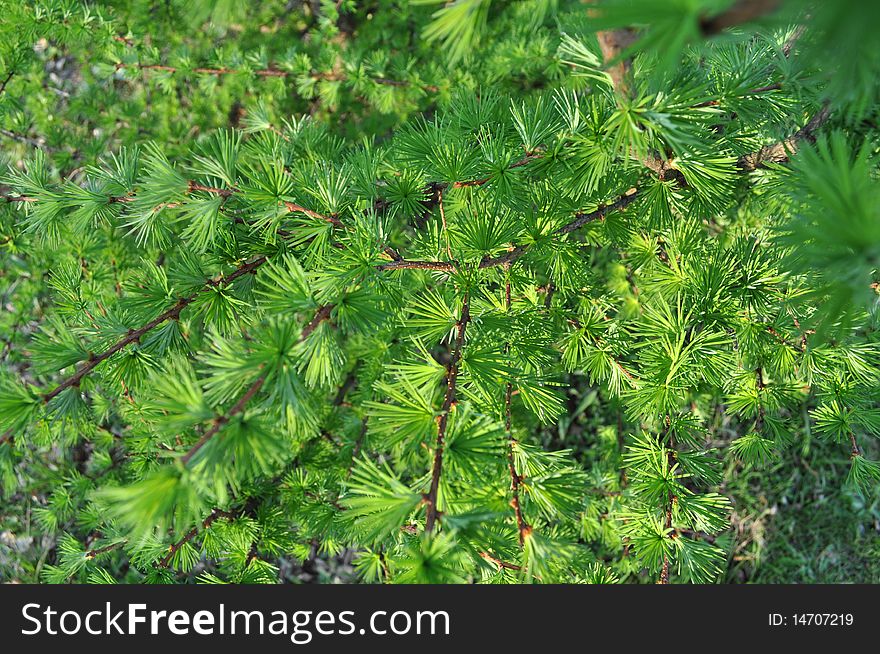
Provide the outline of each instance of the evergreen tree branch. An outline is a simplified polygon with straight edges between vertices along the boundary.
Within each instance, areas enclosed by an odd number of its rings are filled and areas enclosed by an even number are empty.
[[[425,531],[430,534],[433,530],[438,515],[437,504],[439,487],[442,469],[443,455],[449,415],[456,400],[457,380],[467,326],[470,320],[470,304],[469,295],[466,291],[462,304],[461,315],[456,325],[456,337],[446,376],[447,387],[443,403],[437,420],[438,431],[435,448],[430,487],[429,491],[424,498],[427,508]]]
[[[514,571],[521,571],[522,567],[519,565],[506,562],[493,556],[485,551],[479,552],[479,556],[485,560],[497,566],[499,571],[503,569]]]
[[[520,499],[520,488],[522,480],[516,470],[514,458],[514,452],[517,442],[512,431],[512,414],[511,410],[512,390],[512,382],[508,380],[505,386],[505,429],[507,437],[507,455],[508,471],[510,476],[512,497],[511,503],[516,519],[519,544],[523,547],[526,537],[530,534],[532,529],[524,520]],[[511,286],[508,265],[507,277],[505,285],[505,305],[509,314],[512,305]],[[511,345],[509,341],[505,343],[505,354],[509,356]]]
[[[639,36],[635,29],[627,27],[613,30],[601,30],[596,33],[606,72],[610,79],[613,90],[618,94],[618,98],[629,98],[632,93],[630,76],[631,72],[631,59],[622,57],[622,53],[635,43]],[[601,9],[590,8],[587,12],[590,17],[595,17],[601,13]],[[589,0],[592,4],[596,4],[596,0]]]
[[[7,86],[17,72],[13,69],[8,72],[8,73],[4,79],[0,83],[0,96],[6,91]]]
[[[293,202],[286,201],[284,204],[290,213],[302,213],[310,217],[330,223],[337,227],[345,227],[344,223],[336,216],[326,215],[320,213],[306,208]]]
[[[210,427],[200,438],[180,459],[181,463],[185,466],[198,452],[209,441],[235,416],[243,412],[262,387],[266,380],[266,374],[261,374],[247,389],[227,413],[215,416]],[[334,305],[326,304],[318,308],[314,316],[303,329],[299,339],[300,343],[308,338],[321,323],[329,319]]]
[[[740,158],[737,165],[742,172],[750,172],[770,161],[784,162],[788,160],[788,151],[795,152],[801,141],[815,142],[815,133],[827,120],[830,115],[830,106],[826,103],[818,113],[791,137],[782,142],[766,146],[760,150]],[[608,205],[601,205],[593,212],[576,214],[573,220],[553,232],[561,236],[570,233],[591,222],[604,219],[608,212],[624,209],[641,195],[641,189],[633,186]],[[483,269],[511,263],[525,254],[529,245],[513,245],[506,253],[495,257],[484,257],[479,264],[479,268]],[[659,169],[668,168],[667,162],[662,162]]]
[[[314,330],[324,321],[329,320],[334,306],[333,304],[325,304],[318,308],[314,316],[308,324],[304,327],[299,340],[302,341],[309,337]]]
[[[580,212],[576,214],[572,220],[554,231],[555,236],[563,236],[573,232],[589,223],[604,219],[609,212],[623,209],[636,200],[640,193],[638,188],[632,187],[608,205],[602,204],[594,211],[586,213]],[[529,243],[520,245],[512,245],[504,254],[493,257],[485,256],[478,264],[478,269],[484,269],[511,264],[525,254],[529,248]]]
[[[615,357],[609,356],[611,361],[625,377],[631,381],[636,381],[638,378],[631,372]],[[582,324],[575,318],[569,318],[568,321],[575,329],[582,329]],[[599,338],[591,334],[587,334],[597,347],[601,347],[602,344]]]
[[[783,163],[789,160],[790,155],[796,153],[802,142],[814,143],[816,138],[816,131],[829,119],[831,111],[830,105],[826,102],[823,106],[805,125],[789,138],[783,141],[766,146],[756,152],[745,155],[738,160],[737,165],[742,172],[750,172],[762,167],[769,163]]]
[[[310,217],[330,223],[338,227],[346,227],[336,215],[325,215],[313,210],[309,209],[291,201],[283,201],[285,208],[291,213],[302,213]],[[203,192],[228,198],[241,191],[235,188],[222,188],[207,186],[192,180],[187,180],[186,193]],[[8,203],[18,202],[23,203],[35,203],[40,202],[40,198],[6,193],[0,193],[0,197]],[[135,191],[123,196],[107,196],[107,202],[111,204],[127,204],[133,202],[136,196]],[[167,203],[159,206],[166,208],[179,206],[179,203]]]
[[[861,452],[854,434],[851,430],[849,436],[851,447],[851,457],[861,456]]]
[[[729,28],[757,20],[776,11],[780,5],[780,0],[736,0],[729,8],[722,12],[713,16],[702,18],[699,23],[700,30],[703,36],[714,36]]]
[[[662,448],[666,449],[667,463],[669,469],[669,475],[671,476],[674,464],[674,454],[672,449],[672,445],[670,432],[671,422],[670,416],[666,415],[664,419],[664,426],[660,442]],[[667,491],[667,500],[665,506],[665,519],[664,526],[667,531],[672,530],[672,513],[676,497]],[[664,552],[663,562],[658,583],[666,586],[669,582],[670,562],[668,553]],[[665,440],[669,439],[669,447],[666,448]]]
[[[171,545],[166,554],[156,565],[162,568],[167,568],[174,556],[182,547],[193,539],[200,531],[199,526],[193,526],[182,538]],[[214,508],[211,512],[200,524],[202,532],[207,529],[216,521],[221,518],[232,520],[236,517],[233,513],[216,508]]]
[[[436,194],[437,198],[438,208],[441,220],[441,224],[443,235],[445,240],[447,256],[450,260],[453,259],[450,242],[448,227],[443,202],[443,188],[437,188]]]
[[[214,287],[228,284],[238,277],[254,270],[265,261],[265,256],[242,266],[225,278],[210,282],[198,292],[180,300],[171,308],[139,329],[133,330],[125,337],[103,352],[91,358],[76,372],[43,397],[46,403],[67,388],[78,385],[81,379],[109,357],[140,339],[147,332],[170,319],[177,319],[181,311],[195,300],[200,293]],[[828,118],[830,110],[827,104],[798,132],[784,142],[766,146],[757,152],[740,158],[739,168],[745,172],[753,170],[769,161],[785,161],[788,157],[788,151],[795,151],[800,140],[814,140],[816,131]],[[563,235],[570,233],[591,222],[603,219],[608,211],[623,209],[639,196],[638,188],[632,188],[608,205],[603,205],[593,212],[577,214],[573,220],[556,230],[556,234]],[[412,268],[417,269],[451,271],[455,269],[453,264],[445,262],[404,262],[397,256],[398,261],[379,265],[378,270],[388,270]],[[484,257],[479,264],[480,270],[512,263],[527,251],[528,245],[517,245],[498,257]],[[291,203],[290,211],[300,211],[335,224],[344,225],[337,218],[325,216]],[[215,193],[227,196],[235,191],[231,189],[217,189],[190,182],[188,187],[193,190]],[[37,198],[3,195],[7,202],[36,202]],[[484,178],[467,182],[455,182],[461,186],[479,186],[485,183]],[[110,202],[129,202],[132,196],[112,196]],[[524,165],[540,155],[530,155],[512,165]],[[0,444],[11,439],[5,436],[0,438]]]
[[[577,230],[589,223],[604,219],[609,212],[623,209],[636,200],[640,193],[640,189],[634,187],[627,190],[610,204],[606,205],[602,204],[593,212],[576,214],[573,220],[556,230],[557,235],[565,235]]]
[[[632,60],[622,55],[638,38],[638,32],[630,27],[613,30],[598,31],[596,35],[613,90],[618,103],[631,99],[633,92],[631,76]],[[778,0],[739,0],[728,11],[718,15],[706,24],[710,30],[717,27],[717,33],[726,28],[751,19],[763,13],[771,11],[778,5]],[[657,154],[640,155],[634,152],[633,156],[662,180],[670,174],[680,185],[684,185],[684,179],[680,172],[671,167],[670,161],[664,156]],[[798,27],[782,46],[783,56],[788,57],[797,41],[803,35],[804,27]],[[745,91],[744,95],[758,95],[783,88],[781,82],[777,82]],[[776,146],[768,146],[763,158],[772,160],[774,156],[780,156]],[[720,105],[720,100],[709,100],[697,104],[692,108],[697,108]],[[704,31],[704,36],[716,33]],[[596,10],[591,9],[588,13],[595,14]]]
[[[139,341],[145,334],[166,321],[179,319],[181,311],[197,299],[199,295],[211,289],[226,286],[242,276],[253,272],[268,260],[263,255],[253,260],[240,266],[235,271],[221,278],[208,281],[202,289],[188,296],[181,298],[169,309],[139,328],[130,330],[127,335],[99,354],[91,356],[75,373],[64,380],[52,390],[42,396],[43,402],[48,402],[65,390],[72,387],[78,386],[82,379],[96,368],[100,364],[128,346]]]
[[[298,73],[284,70],[271,66],[265,68],[252,70],[223,67],[199,67],[187,69],[169,65],[116,62],[115,69],[119,70],[132,68],[143,71],[155,70],[175,74],[179,72],[215,76],[251,74],[263,78],[284,78],[298,75]],[[373,82],[379,85],[402,88],[413,87],[418,88],[426,92],[435,93],[439,92],[439,86],[431,84],[421,84],[415,85],[407,80],[398,80],[381,77],[369,77]],[[306,76],[316,81],[347,81],[349,76],[338,72],[312,72]]]
[[[30,146],[34,148],[46,148],[43,142],[37,139],[13,132],[6,129],[0,129],[0,135]]]
[[[758,415],[756,423],[756,431],[760,432],[763,429],[765,416],[765,410],[762,398],[762,395],[765,388],[763,377],[763,368],[760,366],[755,369],[755,378],[757,393],[757,401]]]
[[[87,550],[84,555],[86,559],[93,559],[101,554],[123,547],[129,541],[123,540],[98,548]]]
[[[455,272],[457,268],[456,262],[434,261],[425,261],[398,259],[398,260],[376,266],[376,270],[383,271],[408,269],[429,270],[447,272]]]
[[[462,188],[483,186],[491,180],[491,176],[482,178],[467,180],[453,182],[451,185],[452,188]],[[507,169],[510,170],[524,166],[535,160],[543,158],[542,154],[537,152],[528,153],[520,159],[509,165]],[[429,186],[437,186],[444,187],[442,184],[429,184]]]

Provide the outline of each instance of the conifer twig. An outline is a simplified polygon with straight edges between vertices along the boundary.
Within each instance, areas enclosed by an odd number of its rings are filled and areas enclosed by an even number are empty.
[[[507,453],[508,469],[511,481],[511,488],[512,494],[511,505],[514,511],[517,524],[518,538],[520,547],[524,546],[525,539],[531,532],[531,527],[525,522],[520,501],[520,487],[522,480],[516,470],[514,458],[514,451],[517,441],[512,432],[512,414],[511,410],[512,390],[512,383],[508,380],[505,387],[505,428],[508,444]],[[509,314],[512,303],[511,287],[508,268],[508,275],[505,285],[505,305]],[[511,348],[509,340],[505,345],[505,353],[509,356]]]
[[[491,179],[491,177],[484,177],[475,179],[453,182],[451,185],[452,188],[478,187],[487,184]],[[536,152],[531,152],[508,166],[507,170],[515,169],[526,165],[532,161],[537,159],[541,159],[543,155]]]
[[[211,426],[191,448],[182,456],[180,460],[183,465],[187,465],[193,457],[221,428],[229,422],[231,418],[243,412],[247,405],[260,389],[265,381],[265,375],[261,374],[248,388],[231,409],[227,413],[216,416],[213,420]]]
[[[861,456],[861,452],[854,434],[851,430],[849,436],[851,447],[851,458],[858,457],[856,456]]]
[[[485,551],[479,552],[479,556],[485,560],[497,566],[499,570],[505,569],[513,571],[522,571],[522,566],[503,561]]]
[[[28,136],[16,133],[6,129],[0,129],[0,135],[2,135],[13,140],[20,142],[35,148],[45,148],[45,144],[39,140]]]
[[[819,127],[825,123],[830,116],[830,105],[826,102],[822,107],[806,124],[790,137],[780,142],[768,145],[755,152],[740,157],[737,162],[738,168],[743,172],[750,172],[762,167],[769,163],[782,163],[788,161],[790,155],[796,153],[801,143],[806,142],[810,143],[815,142],[816,138],[815,134]]]
[[[703,36],[714,36],[729,28],[759,19],[775,11],[780,6],[780,0],[736,0],[732,5],[722,12],[713,16],[702,18],[699,23],[700,30]]]
[[[0,94],[3,94],[5,91],[7,86],[16,73],[17,72],[13,69],[8,72],[6,77],[0,83]]]
[[[765,388],[763,377],[763,370],[760,366],[755,369],[755,378],[757,393],[757,399],[758,417],[756,423],[756,430],[760,432],[763,428],[765,416],[765,410],[762,399],[762,395]]]
[[[612,87],[618,95],[618,99],[631,97],[632,92],[630,84],[631,60],[623,57],[622,53],[635,43],[638,37],[637,30],[630,28],[622,28],[613,30],[601,30],[596,33],[606,72],[611,82]],[[592,17],[596,16],[602,11],[592,8],[587,13]],[[594,4],[596,0],[589,0]]]
[[[608,205],[602,204],[594,211],[587,213],[576,213],[574,219],[554,231],[555,235],[562,236],[570,233],[589,223],[604,219],[609,212],[623,209],[633,202],[640,194],[640,190],[634,187],[628,190]],[[509,264],[521,257],[529,248],[528,244],[512,246],[505,254],[494,257],[484,257],[479,264],[479,269],[484,269]]]
[[[184,308],[194,302],[200,294],[214,288],[226,286],[245,274],[252,273],[267,260],[265,256],[261,256],[240,266],[235,271],[221,278],[207,281],[203,288],[188,296],[179,299],[172,307],[139,328],[130,330],[126,335],[101,353],[92,356],[72,375],[64,380],[52,390],[42,396],[43,402],[48,402],[68,388],[78,386],[81,380],[101,363],[131,344],[139,341],[147,333],[159,325],[169,320],[177,320]]]
[[[437,197],[438,207],[441,219],[441,224],[446,245],[446,249],[447,255],[450,260],[453,258],[451,250],[448,228],[443,203],[443,188],[441,187],[437,189]]]
[[[180,459],[181,463],[185,466],[198,452],[213,437],[235,416],[243,412],[249,403],[262,387],[266,379],[266,374],[260,374],[256,379],[239,398],[230,410],[224,414],[219,414],[213,418],[211,426],[200,438]],[[329,319],[334,305],[326,304],[318,308],[314,316],[303,329],[299,339],[300,343],[308,338],[321,323]]]
[[[430,488],[424,499],[427,507],[425,530],[428,534],[432,532],[438,515],[437,506],[439,486],[442,469],[443,455],[449,415],[456,400],[457,380],[467,326],[470,320],[470,304],[469,295],[466,291],[462,305],[461,316],[456,325],[456,337],[446,376],[447,387],[443,403],[437,420],[438,426],[438,432],[435,447]]]
[[[433,261],[427,261],[399,259],[388,263],[384,263],[376,266],[376,270],[383,271],[408,269],[429,270],[447,272],[455,272],[456,266],[455,262]]]
[[[189,70],[189,72],[201,75],[223,76],[227,75],[250,74],[264,78],[284,78],[297,74],[271,66],[266,68],[251,70],[222,67],[197,67]],[[382,77],[370,77],[372,81],[378,85],[402,88],[412,87],[420,89],[425,92],[436,93],[440,91],[440,86],[429,84],[414,84],[407,80],[398,80]],[[122,69],[155,70],[174,74],[186,70],[175,66],[160,64],[150,64],[117,62],[114,67],[117,71]],[[344,81],[348,79],[343,73],[333,72],[313,72],[307,76],[317,81],[323,80],[330,81]]]
[[[93,559],[99,555],[119,548],[127,544],[128,540],[122,540],[102,547],[88,550],[84,553],[85,559]]]

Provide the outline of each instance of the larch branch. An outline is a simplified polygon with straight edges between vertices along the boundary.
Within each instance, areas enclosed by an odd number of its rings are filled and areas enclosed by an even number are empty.
[[[442,469],[443,456],[449,416],[456,399],[459,367],[466,334],[466,329],[470,319],[470,303],[469,296],[466,292],[462,305],[461,316],[456,326],[456,337],[446,376],[447,388],[438,419],[438,432],[435,446],[430,488],[424,499],[427,506],[425,531],[429,533],[433,531],[438,514],[437,501]]]

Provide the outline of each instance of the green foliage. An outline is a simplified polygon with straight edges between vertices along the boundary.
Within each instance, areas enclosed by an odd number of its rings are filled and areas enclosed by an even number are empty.
[[[740,527],[755,511],[762,488],[785,501],[779,473],[797,473],[813,436],[825,455],[805,483],[861,508],[840,508],[841,515],[871,515],[880,481],[880,352],[878,334],[877,48],[867,22],[794,0],[733,25],[728,2],[518,2],[237,3],[49,0],[33,3],[0,2],[0,112],[4,170],[0,179],[0,487],[4,533],[29,527],[49,551],[0,556],[0,575],[52,583],[271,583],[304,577],[374,583],[709,583],[765,574],[739,555],[756,547]]]

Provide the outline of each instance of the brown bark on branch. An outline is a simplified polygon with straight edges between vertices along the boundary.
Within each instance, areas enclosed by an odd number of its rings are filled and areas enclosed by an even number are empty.
[[[266,379],[265,374],[261,374],[247,389],[231,409],[227,413],[217,415],[212,421],[211,426],[191,448],[179,459],[183,465],[187,465],[192,458],[235,416],[243,412],[262,387]],[[310,336],[319,325],[330,318],[334,305],[328,303],[318,308],[314,316],[304,328],[298,341],[303,341]]]
[[[479,553],[479,556],[485,560],[497,566],[499,570],[504,569],[515,571],[521,571],[522,567],[518,565],[506,562],[493,556],[487,552],[484,551]]]
[[[427,270],[447,272],[455,272],[456,266],[453,262],[434,261],[398,260],[393,262],[377,265],[376,270],[383,271],[410,269]]]
[[[98,548],[87,550],[84,555],[86,559],[92,559],[96,557],[101,554],[117,549],[125,545],[127,542],[126,540],[114,543]]]
[[[820,126],[826,122],[830,115],[830,106],[826,103],[818,113],[805,125],[792,136],[780,142],[765,146],[756,152],[740,157],[737,163],[738,168],[744,172],[750,172],[762,167],[768,163],[783,163],[789,160],[790,155],[796,153],[800,144],[804,142],[813,143],[816,139],[816,132]]]
[[[189,70],[196,74],[217,76],[243,74],[252,74],[258,77],[267,78],[285,78],[295,73],[271,67],[253,70],[239,69],[224,67],[198,67]],[[413,85],[409,80],[397,80],[381,77],[373,77],[372,81],[380,85],[405,88],[414,86],[426,92],[437,93],[440,89],[438,85],[425,84]],[[172,73],[187,70],[168,65],[117,62],[115,66],[116,70],[131,68],[142,70],[154,70]],[[309,76],[316,80],[344,81],[348,78],[344,74],[336,73],[326,73],[316,72]]]
[[[634,29],[625,28],[617,30],[601,31],[597,33],[597,39],[601,50],[608,75],[616,92],[625,97],[631,96],[632,92],[630,76],[631,70],[631,61],[621,57],[622,53],[636,41],[637,33]]]
[[[438,419],[438,432],[435,447],[430,488],[424,499],[427,509],[425,530],[428,534],[433,531],[438,514],[437,506],[439,486],[442,470],[443,455],[449,415],[456,400],[457,380],[460,362],[465,339],[467,325],[470,320],[470,311],[469,296],[466,292],[462,305],[461,316],[456,326],[456,337],[451,358],[447,368],[446,380],[447,388]]]
[[[244,264],[228,275],[214,280],[209,280],[202,289],[188,296],[181,298],[169,309],[139,328],[130,330],[127,335],[99,354],[91,356],[74,374],[67,378],[52,390],[42,396],[43,402],[48,402],[68,388],[78,386],[82,379],[104,361],[131,344],[139,341],[145,334],[166,321],[179,319],[181,311],[195,301],[201,293],[205,292],[212,288],[225,286],[242,276],[253,272],[266,261],[266,257],[261,256],[256,259]]]
[[[512,390],[512,383],[508,381],[505,388],[505,428],[508,444],[507,453],[508,471],[510,476],[512,497],[511,502],[517,524],[518,538],[520,547],[523,547],[526,537],[530,534],[532,529],[525,521],[520,500],[520,488],[522,480],[516,470],[514,458],[514,452],[517,442],[512,431],[512,414],[511,410]],[[505,306],[509,313],[512,305],[511,285],[508,277],[505,286]],[[505,345],[505,354],[510,355],[511,345],[508,341]]]
[[[257,393],[260,389],[265,381],[265,375],[260,375],[248,388],[231,409],[225,414],[219,415],[213,419],[212,425],[190,449],[182,456],[180,460],[183,465],[187,465],[189,462],[208,441],[224,426],[235,416],[243,412],[250,401]]]

